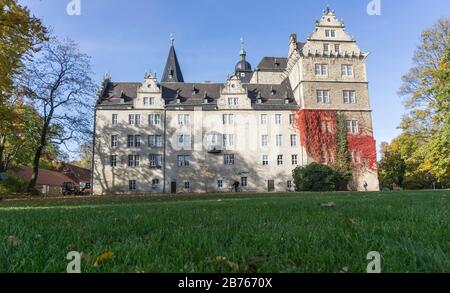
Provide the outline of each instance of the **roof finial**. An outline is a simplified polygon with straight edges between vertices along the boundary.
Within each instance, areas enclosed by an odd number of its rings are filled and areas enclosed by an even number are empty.
[[[170,33],[170,38],[171,46],[175,45],[174,44],[175,38],[174,37],[174,33]]]
[[[241,37],[240,40],[241,46],[241,50],[244,50],[244,47],[245,41],[243,37]]]

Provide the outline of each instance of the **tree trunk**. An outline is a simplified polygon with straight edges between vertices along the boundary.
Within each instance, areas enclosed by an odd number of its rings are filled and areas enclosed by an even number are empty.
[[[40,143],[37,149],[36,150],[33,162],[33,172],[27,190],[29,191],[27,192],[32,192],[36,185],[37,180],[39,171],[39,164],[42,153],[43,150],[46,144],[47,138],[47,131],[50,123],[50,119],[46,119],[46,121],[43,126],[43,128],[41,132]]]

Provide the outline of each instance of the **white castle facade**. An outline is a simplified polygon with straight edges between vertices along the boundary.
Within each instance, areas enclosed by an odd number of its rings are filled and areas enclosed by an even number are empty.
[[[241,59],[236,66],[235,71],[224,83],[185,83],[172,41],[165,71],[160,81],[152,74],[147,74],[142,82],[130,83],[113,82],[106,74],[99,93],[95,114],[94,149],[93,162],[93,194],[130,193],[166,193],[221,192],[231,191],[234,183],[239,181],[242,191],[267,192],[282,192],[294,190],[292,172],[294,168],[314,161],[303,144],[296,123],[296,112],[303,110],[333,110],[344,113],[349,134],[372,136],[372,122],[365,63],[368,54],[362,52],[345,30],[344,23],[336,18],[334,11],[327,9],[316,23],[316,29],[304,43],[298,42],[295,34],[291,35],[287,57],[264,57],[255,70],[247,61],[245,49],[240,50]],[[352,189],[364,190],[365,182],[368,190],[379,190],[377,171],[366,168],[354,175]],[[352,152],[352,160],[363,160],[357,152]],[[330,159],[324,158],[323,163],[329,163]]]

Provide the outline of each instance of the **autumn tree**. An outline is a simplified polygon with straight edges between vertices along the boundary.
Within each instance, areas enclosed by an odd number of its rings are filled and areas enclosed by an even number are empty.
[[[0,0],[0,109],[2,115],[6,115],[10,112],[3,108],[5,101],[10,95],[14,82],[14,76],[19,72],[23,65],[23,59],[29,53],[35,52],[39,49],[38,45],[45,41],[47,32],[39,19],[31,15],[28,9],[18,4],[16,0]]]
[[[20,87],[25,98],[35,106],[41,116],[41,130],[39,136],[39,143],[34,153],[33,166],[33,174],[28,188],[32,191],[35,186],[39,170],[39,162],[48,143],[48,137],[52,138],[50,143],[61,146],[67,146],[67,142],[80,141],[85,141],[92,136],[91,123],[92,111],[95,94],[95,86],[91,76],[90,58],[79,51],[77,44],[69,40],[60,41],[52,37],[49,42],[44,43],[42,49],[34,59],[26,64],[26,68],[20,77]]]

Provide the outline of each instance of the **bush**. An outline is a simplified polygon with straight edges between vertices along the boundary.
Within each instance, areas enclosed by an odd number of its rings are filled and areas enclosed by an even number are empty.
[[[314,163],[308,165],[303,167],[300,166],[293,170],[293,176],[297,191],[314,191],[318,192],[323,191],[342,191],[347,190],[347,186],[350,179],[351,175],[350,173],[342,174],[330,167],[326,165]]]
[[[15,193],[25,193],[27,190],[28,182],[22,178],[16,177],[10,174],[7,174],[7,176],[6,180],[0,181],[0,194]]]

